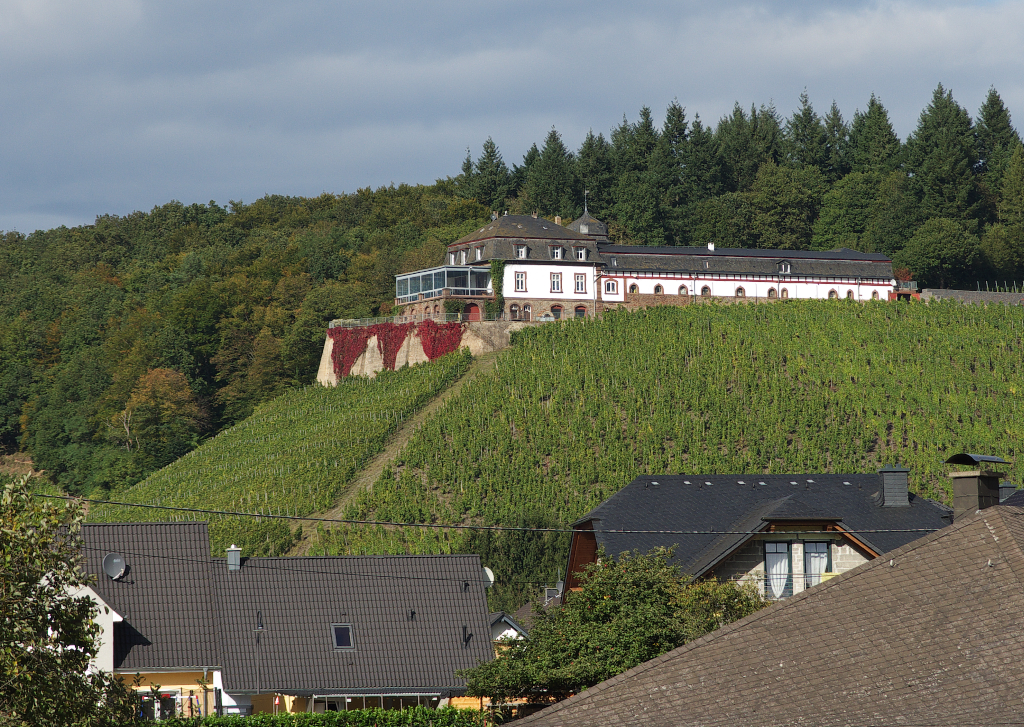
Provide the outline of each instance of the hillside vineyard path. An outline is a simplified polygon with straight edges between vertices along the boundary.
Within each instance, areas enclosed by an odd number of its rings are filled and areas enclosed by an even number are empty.
[[[415,415],[403,422],[387,442],[384,449],[369,462],[352,480],[329,511],[311,514],[310,517],[330,519],[343,517],[345,507],[352,502],[361,491],[372,488],[387,464],[391,463],[425,421],[446,401],[459,393],[465,384],[481,374],[486,373],[493,369],[500,351],[487,353],[474,358],[467,371],[461,378],[419,410]],[[304,527],[302,538],[286,554],[292,556],[304,555],[310,549],[311,537],[316,529],[312,527]]]

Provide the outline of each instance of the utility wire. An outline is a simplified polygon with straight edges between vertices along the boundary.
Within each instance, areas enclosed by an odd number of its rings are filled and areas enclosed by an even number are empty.
[[[564,533],[582,532],[607,534],[696,535],[748,535],[763,534],[761,530],[730,531],[726,530],[618,529],[604,529],[580,530],[571,528],[427,523],[386,521],[265,514],[225,510],[205,509],[135,503],[34,493],[38,497],[100,504],[210,515],[332,524],[444,530],[450,529],[474,531]],[[788,534],[815,534],[838,533],[864,534],[881,533],[933,533],[939,528],[875,529],[844,529],[835,531],[815,530],[786,530]]]

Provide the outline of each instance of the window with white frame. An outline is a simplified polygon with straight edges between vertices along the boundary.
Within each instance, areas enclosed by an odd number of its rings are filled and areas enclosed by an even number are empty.
[[[790,544],[787,542],[765,541],[765,555],[766,595],[770,598],[779,599],[792,594]]]
[[[784,274],[789,274],[791,271],[791,264],[787,261],[783,261],[778,264],[779,273]]]
[[[521,259],[527,259],[527,245],[516,245],[515,248],[516,258]]]
[[[617,294],[617,282],[614,280],[605,280],[605,293],[610,294]]]
[[[480,261],[482,259],[483,249],[482,247],[476,247],[475,250],[475,259],[476,261]]]
[[[526,272],[515,272],[515,292],[526,292]]]
[[[586,274],[575,274],[575,293],[586,293]]]
[[[587,249],[584,247],[575,247],[576,257],[577,260],[585,261],[587,258]]]
[[[468,251],[464,249],[461,252],[461,264],[465,265],[468,261]]]
[[[456,253],[452,252],[450,253],[449,254],[449,264],[451,265],[455,265],[456,263]]]
[[[563,248],[559,246],[551,246],[551,258],[557,260],[563,259]]]
[[[805,586],[810,587],[820,583],[824,574],[831,571],[830,542],[804,542],[804,562]]]
[[[550,273],[550,288],[552,293],[558,293],[562,292],[561,277],[561,273]]]
[[[332,624],[332,631],[334,647],[335,650],[347,650],[354,649],[352,634],[352,626],[349,624]]]

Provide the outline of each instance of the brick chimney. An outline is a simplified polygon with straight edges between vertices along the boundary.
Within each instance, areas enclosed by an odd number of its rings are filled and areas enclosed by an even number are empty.
[[[1005,476],[1004,473],[985,468],[994,464],[1011,464],[1000,458],[987,455],[962,453],[953,456],[946,460],[946,464],[975,465],[977,469],[953,472],[949,474],[953,482],[954,520],[1000,503],[1000,479]]]
[[[886,507],[909,507],[909,480],[908,475],[910,470],[898,464],[893,464],[879,469],[878,474],[882,477],[881,506]]]

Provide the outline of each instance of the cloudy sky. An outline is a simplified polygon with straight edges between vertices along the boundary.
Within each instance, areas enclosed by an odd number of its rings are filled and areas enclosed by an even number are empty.
[[[591,128],[605,133],[647,104],[659,119],[672,99],[714,123],[738,101],[745,106],[773,102],[785,117],[792,113],[804,88],[822,114],[835,98],[847,119],[875,92],[888,108],[901,139],[911,131],[939,81],[974,114],[991,86],[997,87],[1020,128],[1024,127],[1024,0],[899,2],[795,2],[584,1],[499,3],[482,0],[380,3],[96,0],[0,0],[0,230],[22,230],[91,223],[97,214],[125,214],[168,202],[251,201],[266,194],[313,195],[402,182],[421,183],[457,173],[468,146],[476,157],[485,138],[493,137],[507,162],[515,162],[554,125],[573,149]]]

